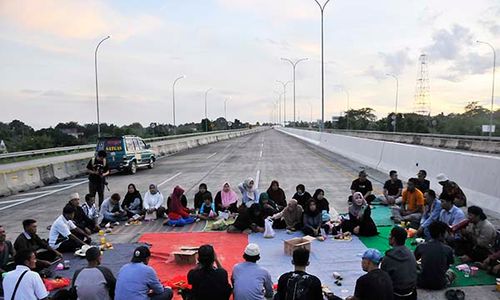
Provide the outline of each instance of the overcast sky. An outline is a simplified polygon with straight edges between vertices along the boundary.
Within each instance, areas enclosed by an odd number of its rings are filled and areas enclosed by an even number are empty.
[[[172,81],[181,74],[187,75],[176,85],[177,123],[198,121],[204,116],[204,94],[206,89],[214,88],[208,95],[208,115],[212,119],[223,115],[224,99],[228,97],[228,118],[249,121],[269,121],[273,105],[281,88],[275,80],[291,80],[291,66],[281,61],[279,57],[310,58],[297,66],[297,112],[300,119],[309,120],[311,106],[314,120],[321,115],[320,13],[315,0],[190,0],[136,1],[0,0],[0,121],[19,119],[36,128],[55,125],[59,122],[76,121],[83,123],[95,122],[94,50],[100,39],[108,35],[113,37],[103,43],[99,51],[99,65],[101,121],[121,125],[139,121],[146,126],[153,122],[172,122]],[[346,97],[340,87],[350,90],[352,108],[373,107],[378,116],[383,116],[394,109],[395,80],[387,77],[386,73],[396,73],[400,79],[400,113],[413,111],[419,55],[425,52],[429,58],[429,67],[432,113],[460,112],[468,101],[477,101],[490,108],[492,53],[487,46],[474,43],[478,39],[488,41],[500,48],[500,0],[381,0],[331,0],[325,11],[325,114],[327,119],[346,109]],[[287,93],[287,120],[292,118],[292,87],[290,83]]]

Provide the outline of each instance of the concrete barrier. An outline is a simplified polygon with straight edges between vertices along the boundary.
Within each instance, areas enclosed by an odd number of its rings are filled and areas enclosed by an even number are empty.
[[[85,174],[88,161],[93,154],[93,152],[83,155],[66,161],[60,157],[56,157],[51,161],[41,163],[34,160],[32,165],[27,166],[18,169],[9,167],[9,170],[0,171],[0,196],[6,196],[63,180],[76,177]],[[255,129],[245,130],[233,132],[225,132],[187,137],[177,139],[165,140],[151,143],[153,151],[157,152],[157,157],[173,154],[182,151],[215,142],[254,133],[268,129],[266,128],[257,128]]]
[[[448,175],[450,179],[458,183],[467,196],[469,204],[474,204],[500,213],[500,179],[499,175],[500,165],[500,156],[448,150],[434,148],[415,145],[375,140],[336,134],[314,132],[290,128],[280,129],[280,131],[314,144],[355,161],[363,165],[383,172],[387,172],[393,169],[398,171],[402,179],[415,178],[418,170],[425,169],[431,182],[431,187],[438,192],[443,188],[435,181],[436,174],[443,173]]]

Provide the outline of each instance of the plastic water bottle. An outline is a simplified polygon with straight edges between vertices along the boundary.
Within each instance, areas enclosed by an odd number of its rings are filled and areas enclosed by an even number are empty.
[[[470,276],[470,268],[468,267],[464,269],[464,276],[465,278],[469,278]]]

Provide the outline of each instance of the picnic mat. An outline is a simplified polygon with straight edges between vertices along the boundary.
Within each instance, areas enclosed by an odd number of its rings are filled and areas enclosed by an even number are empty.
[[[361,257],[366,248],[357,237],[353,237],[352,242],[333,240],[330,236],[326,241],[322,242],[314,240],[311,245],[310,264],[307,268],[307,272],[320,278],[323,285],[327,286],[338,296],[344,298],[353,294],[356,281],[360,276],[364,274],[361,267]],[[303,237],[302,233],[287,234],[284,230],[276,230],[276,236],[273,238],[264,238],[261,233],[257,233],[249,235],[249,242],[259,244],[261,251],[261,258],[257,264],[267,269],[271,274],[273,282],[277,283],[280,276],[287,272],[293,271],[292,258],[284,254],[284,241],[296,237]],[[334,271],[341,274],[343,278],[341,287],[334,284],[335,280],[332,275]]]
[[[377,226],[393,226],[394,222],[389,218],[393,215],[389,206],[377,205],[372,205],[371,212],[371,216],[373,220]]]
[[[224,232],[194,232],[190,233],[146,233],[140,237],[139,242],[144,243],[151,244],[151,250],[152,256],[149,265],[155,269],[160,279],[164,284],[177,277],[186,275],[195,265],[179,265],[175,263],[173,255],[170,253],[180,250],[180,246],[200,246],[204,244],[209,244],[213,246],[220,261],[223,266],[228,272],[230,277],[234,264],[244,261],[242,257],[244,250],[248,243],[248,235],[244,234],[231,234]],[[180,295],[176,293],[174,299],[181,299]]]
[[[229,225],[232,225],[235,221],[235,219],[233,218],[229,218],[228,220],[224,220],[225,225],[226,225],[223,229],[217,228],[218,226],[215,226],[216,228],[213,228],[213,224],[216,222],[221,222],[221,220],[211,220],[205,221],[204,220],[205,224],[203,231],[207,232],[216,231],[225,231]]]

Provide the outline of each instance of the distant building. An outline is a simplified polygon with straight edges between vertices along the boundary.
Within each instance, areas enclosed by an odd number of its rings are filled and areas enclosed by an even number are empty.
[[[8,152],[4,140],[0,140],[0,153],[6,153]]]
[[[62,132],[68,135],[75,137],[77,139],[78,139],[85,134],[81,132],[78,132],[78,129],[74,128],[68,128],[66,129],[61,129],[61,133]]]

